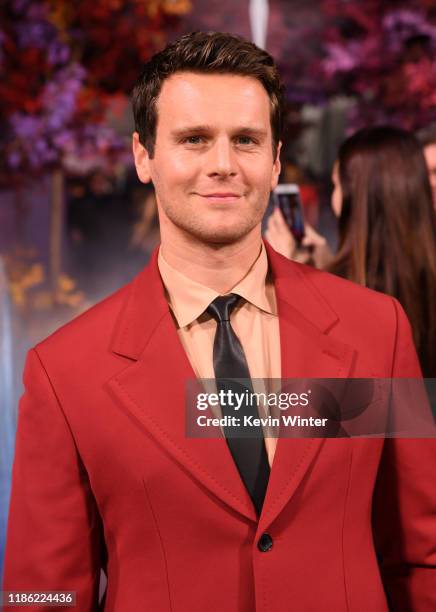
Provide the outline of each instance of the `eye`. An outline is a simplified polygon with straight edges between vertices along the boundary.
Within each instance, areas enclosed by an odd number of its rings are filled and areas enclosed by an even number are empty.
[[[241,136],[237,136],[236,141],[237,139],[238,144],[245,145],[250,145],[255,143],[254,139],[250,136],[244,135],[239,135]]]
[[[182,142],[187,144],[191,144],[195,145],[196,144],[200,144],[202,140],[202,137],[198,135],[191,135],[193,136],[188,136],[183,139]]]

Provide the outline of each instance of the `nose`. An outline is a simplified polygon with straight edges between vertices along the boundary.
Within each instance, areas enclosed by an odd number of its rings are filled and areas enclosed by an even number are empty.
[[[228,138],[223,137],[216,140],[208,152],[207,167],[207,174],[211,177],[223,177],[234,176],[237,172],[236,156],[231,143]]]

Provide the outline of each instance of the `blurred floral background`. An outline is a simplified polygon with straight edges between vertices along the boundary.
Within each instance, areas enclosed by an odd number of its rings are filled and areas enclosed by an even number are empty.
[[[309,222],[335,241],[329,202],[329,177],[338,146],[345,136],[365,124],[388,123],[418,131],[436,122],[436,5],[433,0],[367,0],[363,2],[352,0],[241,0],[93,0],[4,0],[0,6],[0,491],[0,575],[4,542],[17,403],[21,390],[21,373],[26,350],[52,331],[130,279],[143,267],[159,238],[153,190],[137,181],[129,146],[133,127],[128,96],[144,62],[169,41],[191,30],[219,30],[240,34],[265,47],[277,60],[285,82],[287,104],[283,180],[300,184],[304,209]]]

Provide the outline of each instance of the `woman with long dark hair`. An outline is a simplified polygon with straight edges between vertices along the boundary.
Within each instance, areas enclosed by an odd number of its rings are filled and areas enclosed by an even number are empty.
[[[400,301],[410,320],[424,375],[428,377],[436,377],[436,223],[432,202],[432,195],[425,158],[417,139],[410,133],[397,128],[380,126],[361,130],[345,141],[340,149],[332,177],[335,188],[332,197],[332,207],[339,221],[339,247],[333,261],[327,266],[328,270],[367,287],[392,295]],[[266,235],[274,246],[275,230]],[[274,224],[280,224],[276,211]]]

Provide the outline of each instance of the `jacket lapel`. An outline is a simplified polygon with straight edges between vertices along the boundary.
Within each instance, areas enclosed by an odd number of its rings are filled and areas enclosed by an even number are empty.
[[[332,338],[328,334],[338,323],[337,315],[310,281],[311,269],[297,264],[289,265],[289,261],[277,253],[265,241],[270,265],[274,278],[280,324],[281,368],[282,379],[291,378],[341,378],[349,375],[352,365],[355,352],[351,347]],[[320,451],[324,442],[322,438],[301,439],[279,438],[277,445],[266,498],[258,530],[264,530],[274,520],[291,498],[312,462]]]
[[[179,338],[166,299],[158,270],[156,249],[150,263],[133,282],[127,302],[120,317],[113,342],[114,352],[129,359],[131,364],[107,383],[110,392],[121,406],[147,434],[151,434],[170,456],[180,464],[188,473],[229,506],[252,521],[256,521],[256,515],[250,498],[240,478],[224,438],[211,439],[187,438],[185,434],[185,386],[187,380],[196,378]]]

